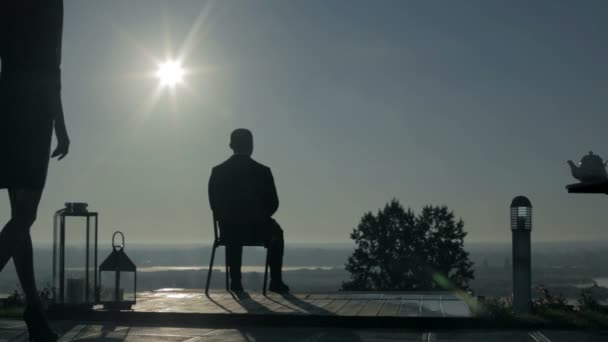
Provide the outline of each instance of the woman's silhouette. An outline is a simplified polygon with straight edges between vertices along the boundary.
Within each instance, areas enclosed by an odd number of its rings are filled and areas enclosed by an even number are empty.
[[[0,75],[0,189],[8,189],[11,208],[11,218],[0,233],[0,271],[12,256],[27,302],[24,317],[32,341],[57,341],[57,336],[49,327],[35,284],[32,243],[29,230],[35,220],[38,206],[45,184],[50,155],[50,147],[54,128],[58,144],[52,156],[61,159],[68,153],[69,140],[64,121],[60,93],[61,42],[63,21],[63,0],[1,0],[0,5],[0,58],[2,67]]]

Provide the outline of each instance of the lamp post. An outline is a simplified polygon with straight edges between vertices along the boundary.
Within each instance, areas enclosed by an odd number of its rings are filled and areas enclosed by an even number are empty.
[[[52,275],[53,281],[53,304],[59,306],[67,306],[88,309],[93,308],[97,296],[96,292],[97,276],[96,272],[97,266],[98,212],[88,212],[86,203],[65,203],[66,207],[57,211],[54,216],[53,261]],[[68,218],[84,218],[86,222],[84,237],[84,251],[78,246],[70,246],[70,255],[67,261],[70,266],[66,268],[66,222]],[[84,264],[79,263],[84,257]],[[77,234],[71,232],[70,237]],[[93,251],[90,250],[93,244]],[[68,272],[66,280],[66,271]]]
[[[99,301],[103,305],[106,310],[129,310],[136,302],[136,288],[137,282],[136,267],[124,251],[124,234],[118,231],[113,234],[112,241],[112,252],[101,264],[99,268],[99,286],[102,296]],[[121,235],[121,244],[116,244],[115,239],[117,235]],[[132,280],[132,288],[128,288],[129,292],[124,290]],[[106,281],[103,287],[104,281]]]
[[[512,256],[513,260],[512,264],[513,280],[513,306],[516,311],[525,313],[530,311],[531,305],[531,240],[532,218],[532,206],[530,200],[524,196],[518,196],[513,199],[510,207],[511,213],[512,247]]]

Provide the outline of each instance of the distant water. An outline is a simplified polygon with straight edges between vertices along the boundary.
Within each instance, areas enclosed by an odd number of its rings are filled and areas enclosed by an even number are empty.
[[[154,266],[150,267],[145,267],[137,268],[138,272],[153,272],[176,271],[194,271],[207,270],[209,266],[188,266],[184,267],[176,266]],[[284,266],[282,270],[287,271],[310,270],[331,270],[335,267],[323,266]],[[264,272],[264,266],[242,266],[242,272]],[[215,265],[213,269],[224,269],[224,265]]]
[[[137,272],[147,273],[154,272],[181,271],[196,271],[207,270],[209,266],[151,266],[149,267],[138,267]],[[284,266],[282,270],[287,271],[314,270],[327,270],[338,269],[338,267],[328,266]],[[242,272],[264,272],[264,266],[242,266]],[[215,265],[213,270],[224,270],[224,265]],[[67,271],[83,271],[83,268],[66,268]]]

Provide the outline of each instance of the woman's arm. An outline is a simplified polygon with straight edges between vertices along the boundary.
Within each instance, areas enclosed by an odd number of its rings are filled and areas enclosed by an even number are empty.
[[[56,45],[56,55],[58,66],[61,66],[62,54],[62,45],[63,27],[64,11],[63,0],[56,0],[57,4],[56,3],[57,9],[57,25],[56,30],[57,34]]]
[[[68,154],[70,142],[65,122],[60,92],[61,84],[61,80],[58,80],[59,94],[53,98],[59,102],[53,106],[57,111],[54,122],[54,127],[57,140],[57,148],[52,152],[52,157],[57,157],[60,161]],[[63,15],[64,11],[63,6],[63,0],[56,0],[56,9],[57,17],[55,30],[56,34],[56,46],[55,46],[57,66],[60,68],[61,64],[62,46],[63,20]]]
[[[54,97],[59,103],[55,104],[54,107],[57,111],[54,121],[54,128],[57,141],[57,146],[53,152],[51,157],[58,157],[58,161],[62,159],[68,154],[69,150],[70,141],[65,123],[60,95]]]

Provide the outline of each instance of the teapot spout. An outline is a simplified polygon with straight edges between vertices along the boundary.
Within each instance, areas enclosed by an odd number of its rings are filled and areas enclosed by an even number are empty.
[[[580,171],[580,167],[575,164],[572,160],[568,160],[567,162],[570,167],[571,171],[573,177],[580,180],[581,178]]]

